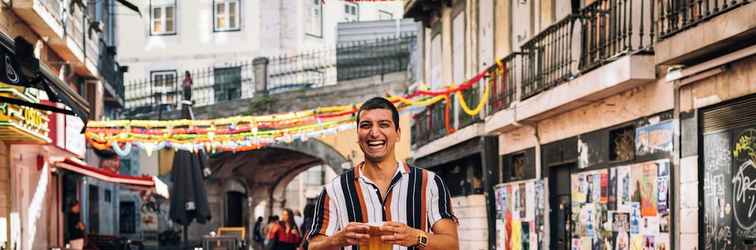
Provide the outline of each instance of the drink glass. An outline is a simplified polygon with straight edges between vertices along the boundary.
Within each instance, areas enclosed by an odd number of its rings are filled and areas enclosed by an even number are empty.
[[[366,243],[360,244],[360,249],[369,250],[390,250],[393,248],[392,244],[384,242],[381,238],[382,235],[390,235],[391,233],[382,232],[379,227],[384,223],[369,223],[369,229],[368,233],[370,237]]]

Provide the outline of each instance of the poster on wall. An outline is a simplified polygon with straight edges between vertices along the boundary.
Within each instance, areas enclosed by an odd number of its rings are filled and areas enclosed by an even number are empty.
[[[671,119],[667,121],[661,122],[654,124],[636,128],[636,155],[641,156],[663,152],[668,153],[673,151],[673,124]]]
[[[663,236],[669,234],[670,222],[670,216],[668,199],[669,175],[669,160],[659,160],[606,169],[588,171],[572,174],[572,197],[585,195],[586,199],[573,201],[573,220],[575,224],[573,234],[572,249],[660,249],[669,246],[669,237]]]
[[[496,223],[497,227],[496,246],[498,250],[534,250],[543,249],[544,232],[543,231],[545,200],[544,198],[545,182],[541,180],[535,181],[527,181],[516,183],[499,184],[495,188],[497,211]]]

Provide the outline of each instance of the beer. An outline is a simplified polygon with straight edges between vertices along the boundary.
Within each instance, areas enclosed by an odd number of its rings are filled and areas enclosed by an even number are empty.
[[[392,235],[388,232],[382,232],[379,227],[380,225],[371,224],[368,233],[370,237],[367,242],[360,243],[360,249],[369,250],[390,250],[393,248],[392,244],[384,242],[381,238],[382,235]]]

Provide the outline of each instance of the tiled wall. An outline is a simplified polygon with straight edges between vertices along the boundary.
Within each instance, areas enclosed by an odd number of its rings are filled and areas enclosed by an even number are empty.
[[[452,197],[453,209],[454,213],[458,218],[460,223],[459,228],[460,249],[469,250],[483,250],[487,249],[488,237],[487,214],[486,216],[485,196],[481,194],[479,195],[475,195],[456,197]]]

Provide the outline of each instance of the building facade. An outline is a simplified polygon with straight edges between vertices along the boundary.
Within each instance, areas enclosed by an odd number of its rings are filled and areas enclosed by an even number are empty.
[[[271,58],[272,64],[277,64],[275,57],[291,61],[290,56],[336,48],[337,23],[401,18],[402,8],[399,2],[354,2],[338,0],[331,1],[229,0],[209,0],[184,2],[172,0],[149,0],[138,4],[144,15],[119,15],[120,22],[138,24],[120,28],[117,36],[130,42],[117,45],[122,52],[117,60],[130,68],[126,78],[126,103],[129,108],[148,106],[153,103],[177,104],[180,100],[187,71],[193,80],[192,100],[199,106],[234,99],[251,97],[255,91],[254,85],[237,84],[254,81],[253,59],[259,57]],[[320,55],[308,60],[299,59],[299,64],[317,64],[324,60]],[[283,76],[294,66],[292,61],[279,70]],[[287,78],[275,82],[279,85],[299,83]],[[331,82],[335,82],[335,71],[319,72],[333,78]]]
[[[79,162],[83,159],[94,162],[89,165],[100,166],[100,159],[86,157],[86,141],[81,133],[87,121],[107,118],[123,107],[123,88],[119,65],[115,62],[114,33],[115,26],[114,11],[116,1],[4,1],[0,6],[0,29],[4,59],[3,63],[4,75],[1,85],[3,101],[3,127],[9,135],[18,132],[37,135],[32,137],[3,136],[1,163],[7,186],[1,189],[4,210],[0,216],[1,241],[5,249],[46,249],[64,247],[70,239],[67,228],[69,208],[74,201],[80,201],[82,208],[81,220],[86,226],[85,233],[92,235],[111,235],[118,222],[112,216],[117,209],[104,191],[95,199],[86,193],[91,187],[106,186],[113,190],[113,183],[94,184],[87,175],[76,172],[79,168],[66,168],[59,164],[67,159]]]
[[[443,172],[473,172],[481,168],[483,219],[465,213],[470,205],[460,205],[462,248],[483,249],[636,249],[746,249],[752,247],[752,223],[746,209],[750,209],[748,183],[752,161],[754,115],[750,113],[754,97],[753,68],[756,5],[749,1],[646,1],[642,0],[546,1],[476,0],[460,1],[409,0],[405,2],[405,16],[424,21],[423,72],[417,77],[435,88],[449,82],[458,84],[483,72],[486,76],[474,96],[487,99],[487,109],[468,126],[460,117],[444,123],[443,104],[433,106],[416,115],[414,159],[418,165]],[[456,162],[468,155],[482,159],[466,168]],[[463,148],[481,148],[480,154]],[[482,219],[489,223],[466,223]],[[491,96],[482,95],[487,87]],[[470,230],[469,226],[488,225]]]

